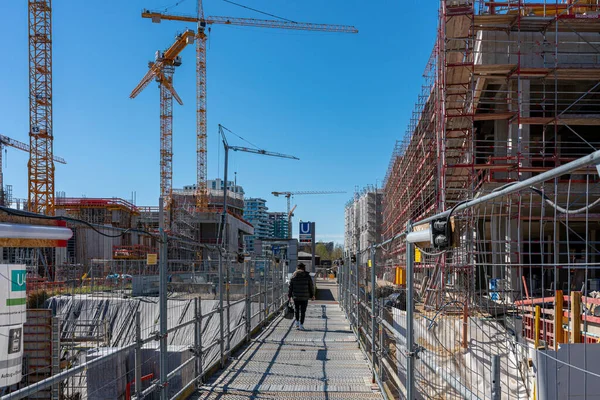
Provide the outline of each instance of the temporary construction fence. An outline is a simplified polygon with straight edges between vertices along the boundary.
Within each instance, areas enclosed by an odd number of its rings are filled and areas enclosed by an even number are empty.
[[[207,375],[222,365],[236,348],[245,342],[272,317],[280,311],[287,297],[286,284],[287,271],[282,263],[273,259],[239,260],[238,256],[215,246],[210,247],[219,256],[209,261],[200,261],[199,254],[207,250],[207,245],[168,235],[164,232],[145,232],[98,225],[70,219],[66,224],[74,231],[91,230],[95,235],[86,234],[87,249],[113,249],[115,239],[134,233],[148,237],[154,244],[154,251],[142,259],[117,259],[100,257],[94,251],[71,268],[61,261],[70,244],[65,247],[34,249],[4,247],[2,255],[2,264],[25,264],[28,272],[27,299],[27,320],[24,327],[24,346],[22,379],[19,383],[0,388],[1,400],[29,398],[66,399],[148,398],[152,395],[163,399],[176,398],[193,393]],[[3,350],[0,354],[0,366],[10,362]],[[60,281],[53,280],[60,270],[64,277]],[[13,212],[3,208],[0,213]]]
[[[600,254],[599,250],[600,150],[524,180],[494,185],[485,192],[480,189],[477,197],[457,204],[448,210],[408,224],[407,228],[386,241],[359,251],[369,255],[368,263],[361,262],[360,254],[349,254],[338,274],[341,304],[373,367],[373,379],[378,382],[387,398],[432,399],[464,398],[469,399],[596,399],[600,392]],[[437,221],[452,225],[452,245],[436,249],[427,233]],[[402,248],[390,265],[388,250]],[[388,283],[398,276],[406,276],[406,282]]]

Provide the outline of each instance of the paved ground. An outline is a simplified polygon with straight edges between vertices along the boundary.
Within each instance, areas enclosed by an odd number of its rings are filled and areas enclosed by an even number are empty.
[[[364,355],[358,348],[355,338],[336,301],[317,300],[309,303],[305,325],[308,331],[299,331],[292,327],[292,321],[279,318],[259,336],[231,362],[225,370],[215,376],[204,386],[194,398],[203,400],[216,399],[230,400],[237,399],[325,399],[329,400],[370,399],[383,399],[377,387],[371,383],[371,374]],[[328,297],[337,297],[336,282],[321,282],[318,283],[319,292]]]

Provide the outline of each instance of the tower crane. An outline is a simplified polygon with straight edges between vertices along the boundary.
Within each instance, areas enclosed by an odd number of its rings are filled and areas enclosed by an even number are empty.
[[[197,23],[196,47],[197,65],[196,63],[197,89],[197,166],[196,206],[200,211],[208,208],[207,187],[207,144],[206,111],[206,42],[207,38],[206,31],[207,27],[214,24],[297,30],[348,33],[358,33],[357,29],[352,26],[292,22],[288,21],[268,20],[214,16],[205,17],[203,9],[202,0],[198,0],[196,16],[190,16],[169,14],[147,10],[142,11],[142,17],[151,19],[155,23],[159,23],[163,20]]]
[[[28,0],[29,40],[29,103],[30,125],[29,136],[30,140],[28,170],[28,194],[29,210],[35,213],[54,215],[54,174],[53,151],[52,96],[52,51],[51,0]]]
[[[130,98],[134,98],[140,93],[154,80],[158,82],[160,90],[160,195],[162,199],[165,211],[169,210],[172,191],[172,163],[173,159],[172,146],[173,141],[172,136],[173,117],[172,113],[173,99],[174,97],[181,106],[183,102],[173,87],[173,76],[175,68],[181,65],[181,59],[179,55],[186,46],[194,42],[195,34],[194,30],[187,30],[182,34],[178,34],[173,44],[164,52],[156,51],[155,61],[148,64],[149,70],[130,94]],[[169,229],[169,212],[164,212],[164,223],[165,229]]]
[[[227,212],[227,208],[228,164],[228,156],[229,150],[235,151],[246,152],[261,155],[298,160],[300,159],[294,156],[285,154],[268,151],[261,149],[255,149],[237,146],[231,146],[227,141],[224,130],[231,131],[219,123],[219,133],[221,136],[225,152],[224,159],[225,166],[224,169],[224,198],[223,211],[222,230],[225,225],[225,217]]]
[[[0,195],[0,205],[5,205],[4,181],[3,180],[3,153],[4,147],[10,147],[30,153],[30,146],[25,143],[18,141],[3,135],[0,135]],[[53,161],[63,164],[66,164],[66,161],[62,158],[57,156],[53,156]]]
[[[293,211],[296,207],[292,210],[290,210],[290,202],[291,196],[302,195],[320,195],[339,194],[343,194],[347,192],[343,191],[297,191],[295,192],[288,191],[284,192],[271,192],[276,197],[282,196],[286,197],[287,201],[288,228],[288,238],[291,239],[292,237],[292,225],[291,220]]]

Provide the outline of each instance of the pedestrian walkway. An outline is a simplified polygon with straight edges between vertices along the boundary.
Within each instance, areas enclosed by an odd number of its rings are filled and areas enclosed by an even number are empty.
[[[268,327],[220,373],[216,375],[202,387],[195,398],[204,400],[213,399],[317,399],[337,400],[362,399],[383,399],[376,385],[371,383],[372,376],[365,357],[358,347],[356,339],[336,301],[317,301],[309,303],[305,324],[306,331],[299,331],[293,327],[293,321],[280,318]],[[335,282],[325,283],[319,282],[318,287],[337,295]]]

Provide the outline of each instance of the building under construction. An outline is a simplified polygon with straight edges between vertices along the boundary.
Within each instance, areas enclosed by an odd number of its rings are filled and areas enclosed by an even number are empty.
[[[345,254],[356,253],[361,249],[365,249],[374,244],[381,242],[382,210],[383,191],[379,188],[372,186],[366,186],[362,191],[356,192],[351,200],[347,202],[345,209],[345,225],[344,248]],[[368,254],[364,253],[364,258],[367,259]]]
[[[598,259],[600,202],[599,173],[593,166],[570,168],[561,174],[554,174],[568,163],[595,152],[600,146],[597,130],[600,123],[600,6],[596,0],[506,1],[441,0],[437,38],[423,75],[424,83],[404,137],[395,144],[384,184],[383,239],[391,239],[425,218],[450,210],[453,231],[451,249],[440,251],[432,246],[417,246],[415,284],[418,309],[448,316],[464,314],[464,336],[450,321],[431,348],[455,354],[451,347],[463,343],[467,349],[467,314],[492,318],[498,336],[509,342],[516,336],[515,364],[509,360],[501,367],[508,380],[501,398],[535,398],[536,385],[538,398],[560,398],[593,393],[589,386],[575,384],[572,377],[562,376],[556,360],[564,360],[559,343],[596,343],[600,329],[597,307],[600,290]],[[377,254],[385,268],[404,268],[406,261],[406,240],[392,240]],[[557,350],[542,362],[533,357],[537,376],[518,361],[532,355],[518,346],[528,343],[534,349],[544,348]],[[448,370],[461,378],[466,387],[474,388],[476,363]],[[586,371],[580,377],[598,369],[588,356],[570,357],[568,363]],[[537,184],[511,191],[519,182],[538,177]],[[448,387],[431,385],[425,392],[442,394]],[[500,350],[488,341],[482,346],[489,355]],[[481,326],[468,328],[470,338],[484,333]],[[424,322],[423,337],[430,335],[434,322]],[[483,199],[478,204],[457,208],[474,199]],[[513,368],[522,376],[509,375]]]
[[[406,224],[451,208],[462,201],[478,197],[499,187],[531,177],[593,152],[600,143],[595,133],[600,122],[600,48],[597,41],[600,30],[599,5],[591,1],[545,2],[512,1],[504,2],[442,1],[438,37],[424,74],[425,82],[404,138],[396,143],[385,180],[384,237],[388,238],[406,229]],[[528,249],[529,231],[535,233],[551,212],[547,209],[542,216],[542,200],[538,197],[515,211],[510,218],[528,222],[499,227],[496,232],[486,232],[495,237],[477,236],[469,238],[473,242],[498,243],[502,241],[513,247],[520,241],[521,247],[509,251],[509,265],[531,264],[538,280],[542,280],[542,272],[536,270],[548,248],[568,239],[564,227],[554,232],[545,231]],[[572,201],[582,201],[581,196],[593,198],[598,175],[581,173],[556,179],[554,187],[544,187],[545,195],[557,194],[559,202],[568,191]],[[586,244],[574,239],[567,245],[557,246],[559,263],[564,263],[581,258]],[[573,235],[589,238],[588,244],[596,241],[597,228],[575,223],[583,216],[574,213],[570,220]],[[521,281],[510,265],[495,278],[508,278],[512,290],[518,290]],[[388,258],[393,265],[404,250],[399,242],[390,250]],[[463,257],[464,264],[457,260],[455,267],[470,268],[467,257]],[[468,222],[471,228],[485,223],[472,217]],[[492,247],[478,255],[495,256]],[[524,219],[524,214],[531,214],[533,219]]]

